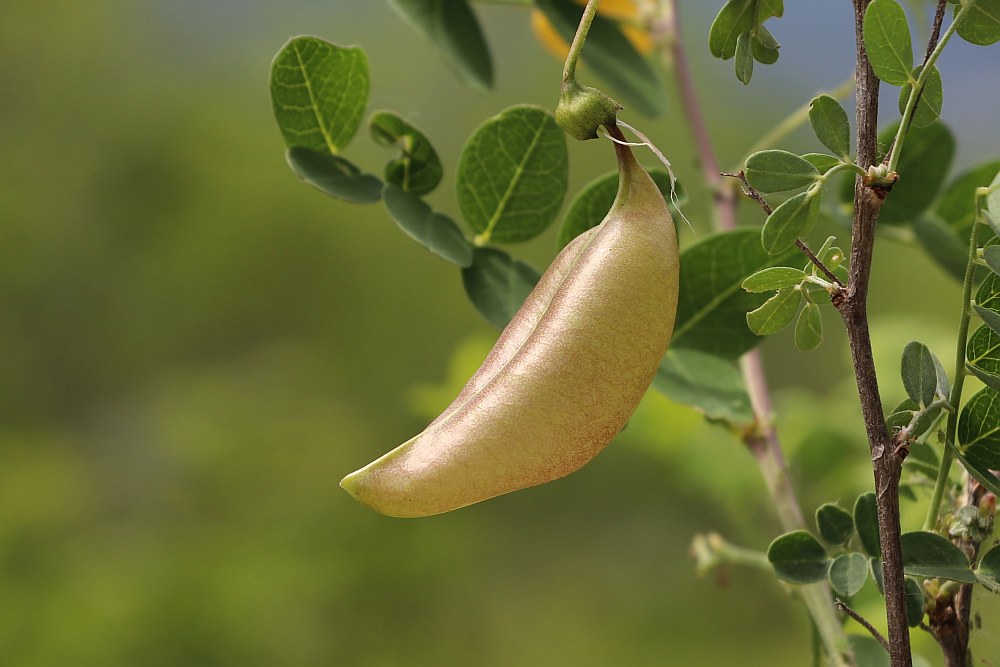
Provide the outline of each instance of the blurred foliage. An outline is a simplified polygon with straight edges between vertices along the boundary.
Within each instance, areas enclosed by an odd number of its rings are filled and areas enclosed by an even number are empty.
[[[418,44],[382,3],[284,3],[281,8],[241,3],[53,2],[0,4],[0,457],[0,664],[22,667],[161,665],[536,665],[683,664],[800,665],[809,648],[806,618],[768,574],[731,569],[717,582],[697,580],[686,552],[693,533],[713,528],[750,547],[764,549],[777,530],[751,459],[724,430],[652,393],[617,444],[572,478],[437,518],[413,522],[384,519],[357,505],[335,485],[339,477],[417,431],[477,364],[494,335],[466,303],[456,270],[405,239],[381,210],[336,203],[301,185],[288,170],[266,97],[267,63],[289,34],[313,31],[340,43],[368,42],[373,59],[373,106],[418,111],[446,166],[446,184],[463,139],[487,116],[514,102],[552,104],[560,65],[530,40],[527,14],[484,7],[488,33],[525,40],[498,62],[498,91],[489,97],[455,85],[431,48]],[[821,502],[852,498],[871,484],[842,335],[832,325],[822,352],[804,358],[783,333],[765,347],[778,391],[779,423],[807,513]],[[912,248],[879,246],[873,326],[888,404],[903,393],[894,383],[899,352],[913,330],[946,360],[958,289]],[[734,163],[758,131],[802,101],[779,89],[762,108],[748,96],[750,128],[721,127],[722,159]],[[574,146],[571,191],[610,168],[606,146]],[[721,126],[730,72],[706,69],[703,91]],[[673,163],[687,167],[691,219],[707,220],[688,145],[678,145]],[[552,256],[552,236],[517,250],[540,267]],[[711,16],[692,13],[691,29],[706,33]],[[454,216],[454,197],[446,192],[434,204]],[[364,159],[375,170],[386,155],[374,146]],[[926,310],[915,322],[900,317],[914,302]],[[432,115],[440,99],[464,101]],[[677,125],[670,110],[660,136]],[[411,53],[378,46],[406,42]],[[926,279],[915,285],[896,266]]]

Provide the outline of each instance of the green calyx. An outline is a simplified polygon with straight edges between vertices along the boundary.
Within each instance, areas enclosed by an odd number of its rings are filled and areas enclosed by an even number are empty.
[[[598,137],[597,130],[602,125],[615,126],[617,112],[622,108],[619,103],[600,90],[579,84],[573,78],[563,83],[559,102],[555,111],[555,118],[558,125],[571,136],[579,140],[594,139]]]

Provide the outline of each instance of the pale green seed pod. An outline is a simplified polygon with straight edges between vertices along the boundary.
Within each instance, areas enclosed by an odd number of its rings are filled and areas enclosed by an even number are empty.
[[[665,200],[627,146],[615,145],[621,176],[616,200],[603,222],[566,246],[542,277],[482,365],[452,404],[423,432],[341,481],[341,486],[361,502],[388,516],[413,517],[437,514],[568,475],[595,457],[625,425],[652,381],[672,334],[678,293],[678,251],[673,223]]]

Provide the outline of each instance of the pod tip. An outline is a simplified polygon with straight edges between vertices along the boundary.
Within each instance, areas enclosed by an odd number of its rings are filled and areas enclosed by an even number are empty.
[[[346,475],[339,483],[340,487],[356,499],[358,499],[358,477],[361,470],[359,470]]]

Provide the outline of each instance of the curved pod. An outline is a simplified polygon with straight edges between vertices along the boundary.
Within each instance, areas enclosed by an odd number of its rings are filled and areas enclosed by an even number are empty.
[[[651,382],[670,339],[674,321],[678,287],[678,250],[669,209],[655,184],[626,146],[615,145],[621,178],[616,200],[604,221],[566,246],[542,277],[484,362],[452,404],[423,432],[341,481],[341,486],[361,502],[389,516],[410,517],[433,515],[568,475],[589,461],[609,443],[631,416]]]

